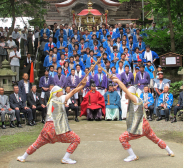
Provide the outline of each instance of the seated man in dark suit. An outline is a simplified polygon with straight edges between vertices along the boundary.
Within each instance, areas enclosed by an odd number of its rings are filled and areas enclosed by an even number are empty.
[[[5,119],[5,114],[7,114],[11,116],[10,119],[10,126],[11,128],[15,128],[14,124],[13,123],[15,116],[15,111],[10,108],[9,99],[10,98],[6,95],[4,95],[4,88],[0,86],[0,112],[2,125],[2,129],[6,129],[5,122],[4,123]]]
[[[79,108],[77,104],[76,105],[76,100],[74,96],[73,95],[70,99],[69,98],[67,102],[65,102],[65,107],[67,115],[68,117],[68,113],[69,109],[76,111],[75,112],[75,117],[76,115],[75,120],[77,122],[79,122],[78,118],[79,112]],[[70,87],[68,85],[65,90],[65,91],[67,95],[70,91]]]
[[[47,103],[50,97],[50,92],[54,86],[54,84],[50,84],[49,87],[49,91],[45,92],[44,101],[44,105],[47,106]]]
[[[174,108],[174,118],[171,122],[171,123],[176,122],[177,122],[176,117],[178,111],[182,109],[183,109],[183,92],[184,91],[180,92],[179,99],[178,98],[178,103]]]
[[[40,94],[36,92],[37,90],[37,89],[36,85],[33,85],[31,91],[27,96],[27,103],[28,107],[32,110],[33,116],[33,120],[32,124],[36,125],[35,118],[36,120],[36,110],[42,111],[42,123],[45,123],[46,109],[46,107],[42,101],[40,97]]]
[[[20,128],[22,127],[20,123],[20,112],[23,112],[26,117],[26,114],[28,114],[28,124],[29,126],[33,126],[32,121],[33,117],[32,116],[32,110],[26,106],[26,101],[19,92],[19,88],[16,84],[14,87],[14,93],[10,95],[9,99],[10,105],[10,106],[14,111],[15,109],[15,113],[17,121],[17,127],[21,127]]]

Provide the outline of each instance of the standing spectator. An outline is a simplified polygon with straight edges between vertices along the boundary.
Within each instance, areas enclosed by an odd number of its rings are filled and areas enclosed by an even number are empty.
[[[144,104],[143,104],[146,111],[147,112],[148,112],[149,109],[149,114],[147,113],[147,119],[149,119],[149,121],[152,121],[152,116],[154,108],[154,99],[151,93],[147,92],[149,91],[149,87],[147,86],[145,86],[144,89],[143,93],[141,93],[140,97],[143,101]]]
[[[9,39],[7,42],[8,46],[7,53],[8,51],[8,59],[9,61],[9,56],[10,52],[14,51],[13,50],[13,46],[15,46],[16,45],[12,38],[12,34],[11,36],[10,34]]]
[[[129,65],[125,65],[125,73],[124,71],[121,75],[121,80],[126,87],[130,87],[129,86],[134,84],[134,77],[132,73],[132,72],[129,71]]]
[[[82,93],[83,93],[82,97],[86,97],[85,96],[90,90],[91,83],[92,77],[91,75],[88,75],[86,78],[87,81],[85,87],[83,89]],[[89,68],[86,68],[85,71],[85,75],[82,76],[81,81],[89,71]]]
[[[20,65],[19,60],[21,57],[20,53],[17,51],[17,46],[15,46],[17,45],[13,46],[13,50],[14,51],[10,52],[9,58],[10,56],[11,63],[10,61],[11,69],[12,71],[17,72],[16,79],[16,81],[19,81],[19,69]],[[15,81],[15,77],[12,77],[12,81]]]
[[[20,33],[19,33],[17,28],[15,28],[12,34],[12,37],[15,42],[17,46],[17,51],[19,51],[19,40],[21,36],[20,37]]]
[[[4,36],[6,39],[7,41],[7,36],[9,31],[7,26],[6,28],[5,26]]]
[[[158,54],[155,52],[151,50],[150,51],[150,46],[148,45],[147,44],[146,49],[142,54],[143,60],[145,62],[149,60],[150,60],[152,64],[153,63],[157,60],[155,59],[159,59]]]
[[[72,90],[76,88],[80,81],[79,77],[75,75],[75,69],[71,69],[71,75],[68,77],[67,78],[66,86],[70,86],[71,91]],[[78,105],[78,93],[75,93],[74,96],[76,100],[76,101]]]
[[[79,122],[78,118],[79,114],[79,108],[76,102],[74,95],[72,97],[67,100],[67,102],[65,102],[65,107],[67,115],[68,117],[68,113],[69,109],[76,111],[75,112],[75,121],[78,122]],[[70,93],[70,88],[71,87],[67,86],[65,91],[66,93],[66,95]]]
[[[57,23],[54,23],[53,36],[53,42],[56,43],[57,42],[57,38],[55,38],[55,34],[58,29],[57,26],[58,26]]]
[[[45,23],[43,24],[44,28],[43,29],[42,28],[40,33],[41,37],[43,37],[43,33],[46,33],[48,39],[50,36],[50,32],[48,28],[47,29],[47,24]]]
[[[4,95],[4,88],[2,87],[0,87],[0,112],[2,125],[2,129],[6,129],[5,122],[4,124],[5,118],[5,114],[11,115],[10,120],[10,127],[13,128],[15,127],[13,123],[15,116],[15,111],[10,108],[9,100],[8,96]]]
[[[94,75],[94,79],[97,89],[98,93],[99,91],[102,96],[103,96],[107,90],[107,81],[108,83],[106,75],[102,73],[102,69],[100,68],[98,68],[98,73]]]
[[[27,44],[28,52],[32,54],[33,54],[33,35],[31,30],[28,30],[27,40]]]
[[[35,40],[34,40],[35,54],[36,54],[38,46],[39,39],[39,35],[40,31],[39,30],[39,26],[36,26],[35,29],[34,34]]]
[[[156,22],[153,22],[152,25],[153,26],[148,29],[151,30],[156,31],[157,30],[156,26]]]
[[[151,61],[149,60],[148,59],[147,64],[145,67],[145,71],[149,73],[150,77],[150,86],[149,84],[150,89],[149,92],[152,93],[153,97],[154,95],[154,89],[152,88],[154,88],[153,84],[153,80],[155,76],[155,70],[153,66],[151,65]]]
[[[27,56],[25,60],[24,61],[24,68],[31,64],[32,60],[33,61],[31,57],[31,54],[29,53],[27,53]],[[29,72],[28,73],[29,75]]]
[[[179,99],[178,98],[178,103],[174,108],[174,118],[171,122],[171,123],[176,122],[177,122],[176,117],[178,111],[182,109],[183,109],[183,92],[184,91],[180,92]]]
[[[0,27],[0,37],[4,36],[3,27]]]
[[[26,106],[26,102],[23,98],[21,94],[19,92],[19,88],[16,84],[16,86],[14,86],[14,93],[10,95],[9,99],[10,103],[10,107],[14,110],[15,110],[15,113],[17,121],[17,127],[22,128],[21,124],[20,123],[20,112],[23,112],[26,118],[27,113],[28,115],[28,124],[29,126],[33,126],[32,121],[33,117],[32,116],[32,110]]]
[[[41,98],[39,93],[35,92],[37,91],[37,89],[36,85],[33,85],[30,93],[28,94],[27,99],[27,104],[28,106],[32,111],[33,116],[33,120],[32,124],[36,125],[36,121],[35,123],[36,117],[36,110],[38,110],[42,112],[42,123],[45,119],[46,113],[46,107],[43,102]]]
[[[145,71],[145,67],[142,63],[140,66],[140,70],[136,75],[135,84],[138,84],[139,92],[141,92],[137,94],[139,94],[140,97],[140,95],[143,90],[144,86],[146,86],[150,84],[150,77],[149,73]]]
[[[54,76],[54,85],[56,85],[62,88],[63,90],[65,87],[66,83],[66,79],[65,75],[61,74],[62,70],[61,66],[60,68],[59,66],[57,69],[57,75]]]
[[[162,119],[161,115],[160,110],[163,110],[165,113],[165,121],[169,121],[169,110],[171,109],[173,102],[173,95],[170,93],[168,93],[169,89],[169,86],[164,86],[164,90],[162,94],[159,97],[157,106],[156,110],[157,118],[158,116],[157,121],[163,120]]]
[[[25,102],[26,100],[27,102],[27,95],[30,93],[32,84],[29,82],[28,78],[28,74],[26,73],[24,73],[22,77],[23,79],[18,82],[19,92],[22,96]]]
[[[50,89],[49,88],[50,84],[54,84],[54,79],[53,78],[49,76],[49,71],[47,68],[45,71],[45,75],[40,78],[39,87],[42,88],[41,97],[43,99],[44,99],[45,93],[46,92]]]
[[[21,39],[20,43],[21,55],[26,55],[27,41],[27,33],[26,35],[24,28],[21,33]]]
[[[43,37],[41,37],[39,42],[38,43],[38,49],[40,46],[41,60],[42,61],[43,61],[45,57],[47,54],[48,53],[44,51],[44,50],[46,43],[50,42],[49,41],[46,35],[46,33],[43,33]]]
[[[4,36],[1,36],[0,41],[1,39],[0,44],[0,66],[2,66],[2,61],[4,61],[5,60],[7,56],[7,52],[8,46],[7,42],[4,41]]]

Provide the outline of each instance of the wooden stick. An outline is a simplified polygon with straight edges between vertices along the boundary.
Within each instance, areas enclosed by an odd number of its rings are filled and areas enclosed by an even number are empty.
[[[108,76],[110,78],[113,76],[107,72],[104,68],[99,65],[97,66],[102,69]],[[96,62],[92,57],[92,59],[96,64]]]
[[[93,57],[92,59],[95,63],[93,67],[93,68],[90,69],[90,70],[81,81],[77,86],[78,88],[83,81],[89,74],[92,70],[94,70],[95,67],[101,59],[103,55],[96,61],[98,62],[94,61]]]
[[[110,104],[110,95],[109,94],[107,95],[108,99],[108,104]]]

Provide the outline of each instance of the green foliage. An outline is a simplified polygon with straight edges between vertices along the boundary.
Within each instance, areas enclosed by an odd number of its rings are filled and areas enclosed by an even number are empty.
[[[45,13],[46,15],[47,10],[42,7],[45,7],[48,3],[43,0],[16,0],[18,1],[12,0],[1,0],[0,3],[0,17],[12,17],[12,28],[15,28],[14,27],[15,17],[23,17],[23,16],[36,18],[40,18],[40,20],[41,20],[45,19],[43,17]],[[10,33],[14,30],[12,29],[9,33]]]
[[[180,91],[180,87],[183,85],[183,81],[176,81],[178,82],[171,83],[170,86],[170,91],[168,91],[174,95],[178,95]]]
[[[157,53],[158,55],[162,55],[163,54],[171,51],[171,45],[169,29],[168,28],[163,30],[162,30],[158,28],[158,30],[156,32],[152,30],[145,30],[144,34],[146,31],[147,37],[148,38],[144,37],[144,42],[148,45],[150,45],[151,49]],[[181,54],[183,54],[183,31],[177,31],[179,32],[175,32],[175,43],[176,53]]]

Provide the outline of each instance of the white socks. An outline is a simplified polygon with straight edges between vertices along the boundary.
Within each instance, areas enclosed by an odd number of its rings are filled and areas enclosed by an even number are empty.
[[[136,156],[132,149],[133,148],[130,148],[126,151],[128,152],[130,156]]]
[[[63,158],[64,160],[68,160],[69,159],[71,154],[67,152],[66,152],[65,156]]]
[[[22,157],[22,158],[26,160],[26,159],[29,155],[27,153],[26,151]]]
[[[173,154],[173,153],[167,145],[165,149],[168,153],[169,154]]]

